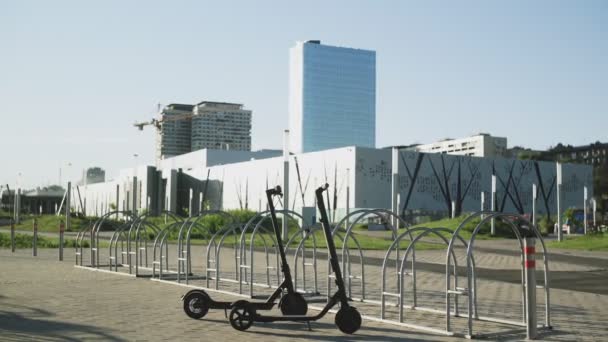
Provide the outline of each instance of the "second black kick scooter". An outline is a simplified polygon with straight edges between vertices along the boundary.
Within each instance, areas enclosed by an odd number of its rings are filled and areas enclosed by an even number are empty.
[[[184,311],[190,318],[197,319],[203,318],[207,313],[209,309],[216,309],[227,310],[245,303],[257,310],[271,310],[274,306],[276,301],[280,296],[279,307],[283,315],[306,315],[308,306],[307,303],[301,294],[297,292],[294,288],[289,266],[286,258],[278,226],[275,207],[273,201],[273,196],[282,196],[281,186],[274,187],[276,188],[266,190],[266,194],[268,202],[272,224],[274,228],[281,259],[281,269],[284,279],[278,287],[268,299],[264,302],[250,302],[242,300],[231,302],[214,301],[203,289],[194,289],[185,294],[182,298]]]
[[[316,316],[296,315],[274,316],[264,316],[257,313],[256,307],[255,303],[250,303],[246,301],[240,301],[235,303],[230,313],[229,319],[232,326],[236,329],[242,331],[246,330],[255,322],[271,322],[284,321],[307,322],[315,321],[320,319],[332,308],[339,303],[340,307],[335,316],[335,323],[342,332],[348,334],[353,334],[361,327],[361,316],[357,309],[349,305],[334,242],[328,217],[323,198],[323,192],[330,186],[326,184],[315,191],[317,203],[321,218],[321,222],[326,239],[330,260],[330,264],[335,276],[335,282],[338,288],[337,292],[332,295],[324,308]],[[276,221],[272,220],[277,237],[277,242],[281,251],[283,249],[279,231]]]

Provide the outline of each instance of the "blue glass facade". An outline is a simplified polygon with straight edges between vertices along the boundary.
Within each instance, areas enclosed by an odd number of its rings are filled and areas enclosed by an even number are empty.
[[[292,54],[292,91],[300,91],[302,95],[290,97],[298,103],[292,105],[291,110],[300,112],[291,115],[290,121],[300,121],[292,125],[292,133],[297,141],[293,147],[298,151],[307,152],[349,146],[375,147],[375,116],[376,93],[375,52],[371,51],[322,45],[315,42],[298,43]],[[301,83],[294,85],[293,79]],[[301,132],[293,132],[294,128]],[[293,73],[302,73],[296,76]]]

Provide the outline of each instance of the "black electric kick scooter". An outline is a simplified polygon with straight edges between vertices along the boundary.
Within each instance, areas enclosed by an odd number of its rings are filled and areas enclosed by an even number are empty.
[[[265,316],[259,315],[256,311],[256,304],[245,301],[240,301],[235,303],[230,313],[229,319],[232,326],[236,329],[242,331],[246,330],[255,322],[269,322],[284,321],[307,322],[315,321],[320,319],[332,308],[340,302],[340,308],[335,317],[335,323],[342,332],[348,334],[353,334],[360,328],[362,320],[360,314],[355,307],[349,305],[339,263],[323,198],[323,192],[330,186],[326,184],[316,190],[317,205],[320,212],[322,225],[326,240],[330,258],[330,264],[335,276],[335,282],[338,288],[337,292],[333,294],[321,312],[314,316],[299,315],[271,316]],[[282,245],[276,224],[274,229],[277,233],[277,242],[282,250]]]
[[[279,307],[283,315],[305,315],[307,312],[308,304],[300,293],[296,292],[293,283],[290,270],[282,243],[277,221],[276,213],[273,201],[273,196],[282,196],[281,187],[277,186],[276,188],[266,190],[266,194],[270,210],[271,220],[275,233],[281,259],[281,269],[284,279],[277,289],[274,292],[265,302],[250,302],[242,300],[234,302],[226,302],[214,301],[203,289],[194,289],[185,294],[182,298],[184,311],[190,318],[197,319],[203,318],[207,313],[209,309],[219,309],[223,310],[227,313],[228,309],[247,304],[257,310],[271,310],[274,306],[276,301],[280,296]]]

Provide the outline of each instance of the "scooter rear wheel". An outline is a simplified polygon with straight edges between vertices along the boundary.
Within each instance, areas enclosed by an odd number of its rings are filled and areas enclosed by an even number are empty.
[[[360,328],[362,321],[361,315],[355,307],[349,306],[342,306],[335,316],[335,323],[339,330],[346,334],[353,334]]]
[[[196,291],[191,291],[184,296],[183,301],[183,309],[187,316],[193,319],[201,319],[208,313],[210,297],[204,292],[195,290]]]
[[[253,318],[255,311],[247,301],[242,300],[234,303],[230,313],[229,318],[230,323],[233,328],[240,331],[244,331],[251,327],[253,323]]]
[[[290,293],[288,292],[282,296],[279,303],[279,307],[283,315],[306,315],[308,307],[307,303],[303,296],[299,293],[295,292]]]

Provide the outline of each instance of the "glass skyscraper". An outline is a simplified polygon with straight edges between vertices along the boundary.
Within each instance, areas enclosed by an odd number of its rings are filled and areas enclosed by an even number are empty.
[[[290,151],[295,152],[308,152],[347,146],[375,147],[376,61],[375,51],[322,45],[319,41],[298,42],[290,51],[290,78],[289,99]]]

